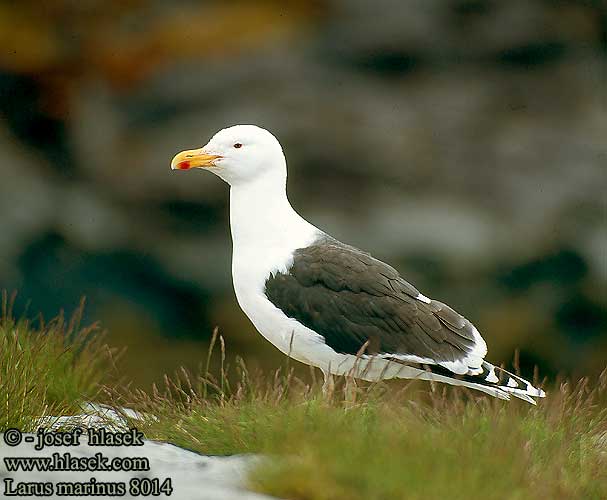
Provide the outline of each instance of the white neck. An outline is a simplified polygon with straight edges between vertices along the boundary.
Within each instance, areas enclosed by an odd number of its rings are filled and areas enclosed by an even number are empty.
[[[318,230],[306,221],[293,209],[288,200],[286,192],[286,173],[268,172],[252,181],[230,187],[230,223],[235,254],[238,247],[246,247],[251,251],[258,251],[262,252],[274,248],[298,248],[308,242]]]

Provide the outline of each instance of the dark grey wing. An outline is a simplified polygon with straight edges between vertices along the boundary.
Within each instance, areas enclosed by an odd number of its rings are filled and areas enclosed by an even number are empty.
[[[366,354],[410,355],[442,362],[460,361],[475,349],[477,338],[472,324],[445,304],[433,300],[428,303],[418,299],[419,291],[402,278],[394,268],[355,248],[328,237],[324,237],[314,245],[294,251],[292,267],[287,272],[269,276],[265,284],[265,293],[269,300],[287,315],[323,336],[327,345],[340,353],[356,355],[367,341]]]

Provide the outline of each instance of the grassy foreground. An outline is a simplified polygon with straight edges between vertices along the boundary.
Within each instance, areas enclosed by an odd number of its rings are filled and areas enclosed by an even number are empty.
[[[37,417],[70,415],[79,412],[81,401],[95,400],[107,377],[106,365],[111,361],[113,351],[104,345],[96,325],[80,327],[83,303],[69,321],[61,315],[46,324],[41,317],[35,325],[23,319],[15,319],[11,314],[13,298],[4,293],[1,299],[0,334],[0,431],[13,426],[25,431],[32,431]]]
[[[148,437],[168,441],[207,454],[261,453],[268,456],[249,477],[250,486],[258,491],[288,499],[351,500],[439,498],[468,499],[472,496],[491,499],[570,498],[598,499],[607,497],[607,370],[595,381],[584,379],[575,384],[563,381],[549,387],[549,396],[536,407],[517,401],[506,402],[448,387],[420,382],[395,382],[354,386],[353,381],[340,381],[331,397],[323,396],[320,382],[304,382],[291,376],[287,362],[273,377],[251,376],[242,362],[235,369],[237,383],[232,389],[223,367],[217,380],[207,373],[194,378],[184,371],[166,379],[164,389],[130,394],[127,403],[154,417],[139,425]]]
[[[183,371],[165,379],[164,387],[148,392],[104,387],[108,349],[90,331],[59,319],[35,329],[5,315],[0,324],[0,430],[13,426],[32,428],[36,416],[72,414],[81,401],[103,397],[119,406],[130,406],[155,417],[133,423],[150,438],[168,441],[205,454],[260,453],[267,456],[249,476],[250,487],[255,490],[288,499],[349,500],[454,498],[522,499],[535,498],[607,499],[607,371],[594,381],[584,379],[574,384],[563,381],[547,386],[548,396],[535,407],[519,401],[504,402],[440,385],[402,382],[358,385],[339,381],[332,396],[323,395],[318,381],[302,381],[290,375],[289,360],[274,376],[250,375],[242,362],[231,370],[225,367],[223,341],[219,337],[221,368],[216,377],[208,373],[209,362],[198,376]]]

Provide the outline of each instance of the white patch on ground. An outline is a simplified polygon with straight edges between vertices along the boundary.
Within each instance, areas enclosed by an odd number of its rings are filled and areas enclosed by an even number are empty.
[[[49,416],[40,418],[36,423],[38,427],[44,427],[48,429],[60,429],[64,427],[81,427],[85,428],[92,427],[98,428],[101,427],[118,431],[128,429],[128,423],[126,418],[133,420],[142,420],[145,418],[150,418],[155,419],[156,417],[147,415],[143,415],[129,408],[122,408],[118,411],[106,405],[88,402],[81,404],[82,413],[77,415],[57,417]]]
[[[263,458],[253,455],[207,456],[183,449],[169,443],[145,440],[143,446],[88,446],[85,430],[78,446],[66,446],[46,447],[39,451],[35,450],[36,434],[24,434],[21,444],[12,448],[4,444],[4,435],[0,434],[0,458],[13,457],[52,457],[53,453],[68,454],[76,458],[93,457],[99,452],[110,461],[115,458],[134,457],[146,457],[149,461],[150,471],[115,472],[82,471],[8,472],[4,460],[0,460],[0,479],[14,479],[13,487],[19,482],[51,482],[55,485],[59,482],[88,482],[94,477],[98,482],[125,482],[127,494],[123,498],[143,498],[129,495],[129,481],[134,478],[158,478],[161,484],[166,478],[171,478],[174,490],[170,497],[162,495],[158,498],[173,498],[177,500],[267,500],[274,498],[245,490],[247,477],[251,468]],[[42,426],[53,429],[86,426],[118,430],[126,430],[127,423],[120,413],[125,414],[134,419],[139,419],[140,415],[132,410],[122,409],[118,412],[104,405],[88,403],[83,406],[86,411],[79,415],[57,418],[47,417],[38,423]],[[26,443],[26,436],[34,436],[34,442]],[[63,498],[56,495],[44,498],[56,499]],[[91,497],[69,496],[83,499]]]

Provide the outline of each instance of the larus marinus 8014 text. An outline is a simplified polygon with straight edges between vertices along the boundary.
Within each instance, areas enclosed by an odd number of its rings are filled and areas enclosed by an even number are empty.
[[[180,152],[172,159],[171,168],[182,170],[201,168],[211,171],[230,185],[230,221],[233,244],[232,272],[235,291],[240,306],[260,333],[280,350],[297,360],[320,368],[328,380],[332,374],[352,376],[370,381],[393,378],[417,378],[473,388],[502,399],[509,399],[510,395],[535,403],[532,397],[542,397],[546,394],[527,381],[483,360],[488,350],[485,341],[472,323],[446,305],[423,295],[393,268],[365,252],[336,240],[302,218],[290,205],[286,192],[287,167],[281,145],[270,132],[253,125],[238,125],[219,131],[203,148]]]

